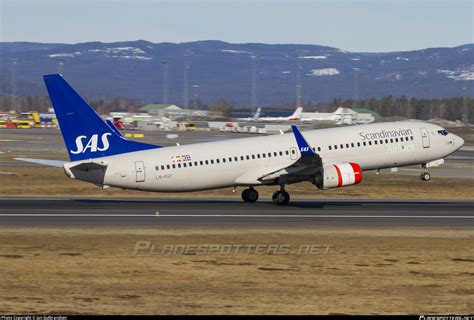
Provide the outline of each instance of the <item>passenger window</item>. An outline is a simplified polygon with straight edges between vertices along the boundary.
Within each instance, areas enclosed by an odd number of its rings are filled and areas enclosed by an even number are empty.
[[[332,146],[327,147],[330,149],[328,150],[332,150]]]
[[[289,151],[287,150],[285,151],[286,155],[289,155]]]
[[[192,167],[192,162],[189,162],[189,167]]]
[[[344,147],[344,145],[342,143],[340,146],[340,149],[343,149]]]
[[[205,160],[205,164],[208,165],[209,163],[209,161],[207,160]]]
[[[155,169],[157,172],[159,170],[159,166],[156,166]]]
[[[187,164],[185,163],[183,163],[183,167],[187,167]]]
[[[351,143],[351,147],[354,148],[354,143]]]
[[[372,145],[372,141],[370,141],[368,142],[370,146]]]
[[[176,167],[175,163],[174,165],[173,163],[172,168],[175,169]]]
[[[346,144],[346,148],[349,148],[349,144]]]
[[[283,156],[283,152],[281,151],[279,152],[280,156]]]
[[[363,145],[364,146],[366,146],[366,142],[364,140]]]
[[[161,167],[161,170],[164,170],[165,168],[165,166],[163,164]]]
[[[262,155],[263,158],[266,158],[266,154],[264,152]]]
[[[357,142],[357,147],[360,147],[360,142]]]
[[[223,158],[222,161],[224,164],[226,162],[226,158]]]
[[[214,164],[214,160],[212,158],[210,161],[211,164]]]
[[[248,161],[250,159],[249,155],[247,155],[246,158]]]
[[[238,161],[238,157],[234,157],[234,161]],[[243,156],[241,156],[241,160],[243,160]]]
[[[381,140],[380,139],[379,144],[383,144],[383,140]]]
[[[389,143],[388,139],[385,139],[385,143],[388,144]]]
[[[271,152],[270,152],[267,154],[269,158],[270,156],[271,158]]]
[[[200,161],[200,165],[203,165],[204,164],[203,161]],[[206,164],[207,164],[207,163],[206,162]]]
[[[318,146],[318,152],[322,151],[321,150],[320,146],[319,148]]]
[[[377,139],[376,141],[375,139],[374,144],[377,145],[378,143]]]
[[[395,142],[399,143],[398,142],[398,138],[395,138]]]
[[[334,149],[337,150],[337,145],[334,145]]]
[[[179,162],[178,167],[179,168],[181,168],[181,164]]]
[[[195,166],[198,166],[198,162],[196,160],[194,163]]]
[[[277,155],[277,152],[274,152],[274,157],[278,156]]]
[[[219,164],[220,162],[220,160],[218,159],[216,159],[216,163]]]
[[[413,142],[414,139],[412,135],[410,138],[410,140],[412,140]]]
[[[295,149],[291,149],[291,153],[294,154],[296,153]]]
[[[391,137],[390,142],[391,143],[393,143],[393,139]]]

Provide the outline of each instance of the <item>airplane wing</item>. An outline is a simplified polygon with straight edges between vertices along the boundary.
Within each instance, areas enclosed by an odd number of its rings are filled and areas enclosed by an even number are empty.
[[[268,181],[280,178],[281,179],[291,179],[292,176],[305,176],[315,174],[318,168],[322,166],[322,159],[309,145],[301,133],[296,126],[292,125],[292,130],[299,149],[300,151],[301,157],[292,164],[285,166],[278,165],[276,166],[272,166],[258,167],[245,173],[236,180],[236,184],[245,185],[249,185],[261,183],[263,184]]]
[[[64,164],[68,162],[69,161],[59,160],[54,160],[42,159],[22,158],[13,158],[16,160],[32,163],[44,165],[49,166],[57,167],[61,167],[62,168]]]

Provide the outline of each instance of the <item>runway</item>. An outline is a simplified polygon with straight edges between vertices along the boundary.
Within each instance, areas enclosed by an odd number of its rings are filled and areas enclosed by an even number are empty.
[[[0,226],[22,226],[26,227],[45,226],[138,227],[199,227],[208,226],[221,227],[313,227],[323,226],[346,227],[389,227],[393,226],[410,227],[474,227],[474,201],[383,201],[361,200],[315,201],[301,200],[293,201],[287,206],[280,207],[266,201],[250,204],[234,200],[177,200],[91,199],[54,199],[50,198],[40,199],[4,198],[0,200]]]

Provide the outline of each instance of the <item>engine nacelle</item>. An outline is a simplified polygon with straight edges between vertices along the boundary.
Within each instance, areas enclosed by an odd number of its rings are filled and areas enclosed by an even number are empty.
[[[316,173],[315,180],[315,185],[320,189],[327,189],[340,187],[350,185],[354,185],[360,183],[362,179],[362,173],[361,169],[359,165],[355,163],[342,163],[338,164],[333,164],[324,166],[321,170]]]

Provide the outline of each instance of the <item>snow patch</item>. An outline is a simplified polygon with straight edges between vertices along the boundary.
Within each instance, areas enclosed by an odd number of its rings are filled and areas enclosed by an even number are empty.
[[[312,69],[309,74],[306,75],[310,76],[332,76],[340,74],[340,72],[338,69],[334,68],[325,68],[321,69]]]
[[[325,59],[328,57],[324,55],[325,56],[301,56],[298,58],[303,59]]]
[[[236,54],[249,54],[252,52],[237,50],[230,50],[227,49],[223,50],[219,50],[222,52]]]
[[[437,72],[446,75],[446,77],[457,81],[460,80],[465,80],[463,81],[470,80],[474,80],[474,65],[472,65],[462,69],[464,68],[459,68],[452,70],[437,70]]]
[[[61,53],[47,55],[51,58],[60,58],[75,57],[81,54],[81,52],[75,51],[77,52],[69,53]]]
[[[282,71],[282,74],[289,74],[292,72],[290,71]]]
[[[361,59],[359,58],[353,58],[350,60],[358,61]]]
[[[409,58],[401,57],[396,57],[396,61],[397,60],[409,61],[410,59]]]

